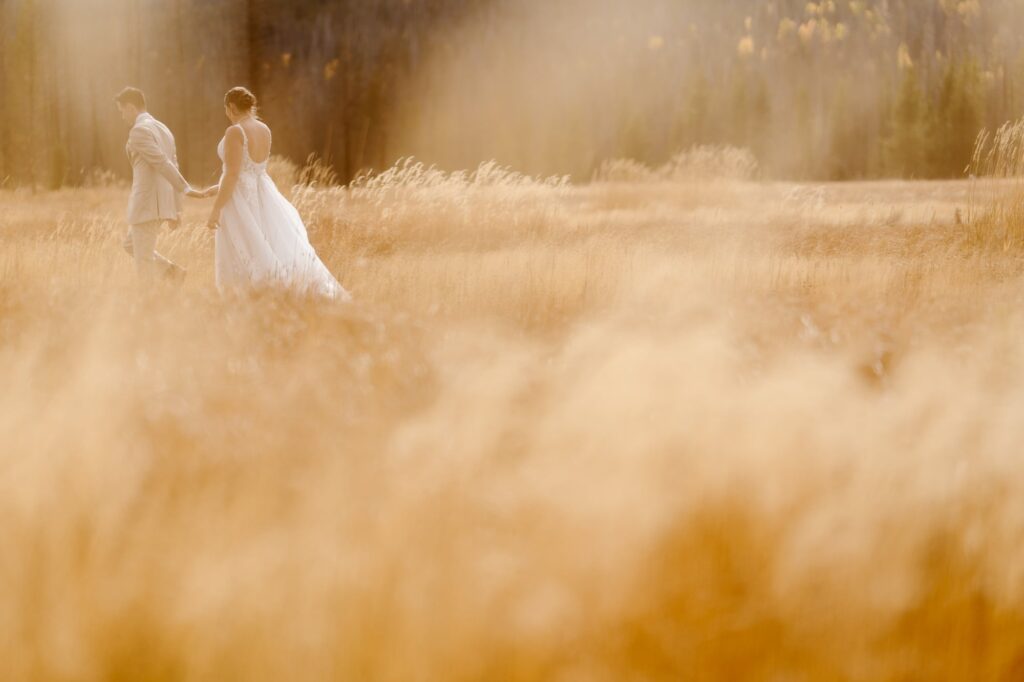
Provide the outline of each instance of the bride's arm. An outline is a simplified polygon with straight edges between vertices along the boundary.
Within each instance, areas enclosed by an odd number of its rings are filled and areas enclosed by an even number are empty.
[[[227,129],[225,136],[225,169],[217,189],[217,198],[212,209],[207,225],[211,229],[215,228],[219,222],[222,210],[232,195],[237,184],[242,165],[243,151],[243,142],[242,133],[234,125]]]

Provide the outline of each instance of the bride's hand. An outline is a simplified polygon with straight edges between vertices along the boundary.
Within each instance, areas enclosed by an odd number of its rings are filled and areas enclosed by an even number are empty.
[[[186,196],[193,198],[202,199],[208,198],[217,194],[218,186],[215,185],[205,189],[196,189],[190,186],[188,190],[185,191]]]
[[[220,214],[219,212],[211,213],[211,214],[207,221],[206,225],[208,229],[212,230],[216,230],[219,226]]]

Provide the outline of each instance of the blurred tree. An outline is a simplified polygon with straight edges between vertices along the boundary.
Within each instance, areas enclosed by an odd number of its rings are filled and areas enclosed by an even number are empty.
[[[939,177],[957,176],[963,173],[971,158],[976,135],[982,126],[983,118],[982,81],[978,68],[974,60],[970,58],[963,62],[950,62],[944,75],[936,104],[930,117],[928,135],[929,143],[927,147],[930,169],[932,174]]]
[[[128,83],[147,90],[153,110],[176,131],[183,168],[193,178],[211,180],[219,170],[214,148],[226,125],[219,101],[226,88],[242,83],[255,90],[275,131],[275,150],[301,162],[312,152],[329,161],[344,179],[413,152],[444,163],[470,165],[494,157],[530,172],[586,172],[608,156],[635,155],[647,163],[660,163],[680,148],[698,144],[734,144],[753,148],[767,176],[843,178],[877,175],[958,176],[966,163],[977,129],[1024,115],[1024,4],[1017,0],[860,0],[849,2],[790,0],[638,0],[627,5],[613,0],[93,0],[0,0],[0,182],[43,185],[81,182],[95,166],[129,172],[123,153],[124,130],[111,104],[112,94]]]
[[[918,83],[918,76],[914,67],[909,67],[904,74],[900,90],[895,102],[890,123],[890,132],[884,143],[886,172],[896,176],[908,177],[920,174],[927,168],[924,163],[927,150],[927,114],[925,98]]]

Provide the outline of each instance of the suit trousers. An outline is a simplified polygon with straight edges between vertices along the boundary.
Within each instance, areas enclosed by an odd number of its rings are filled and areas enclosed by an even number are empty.
[[[129,229],[123,242],[124,249],[134,258],[137,272],[141,277],[151,277],[155,275],[164,275],[176,267],[173,263],[155,250],[157,238],[164,221],[158,220],[132,225]]]

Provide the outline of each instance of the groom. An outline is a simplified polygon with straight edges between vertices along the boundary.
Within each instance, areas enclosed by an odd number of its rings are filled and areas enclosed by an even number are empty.
[[[114,98],[124,122],[131,125],[126,151],[132,165],[133,178],[128,207],[128,221],[130,228],[123,243],[125,250],[134,257],[137,271],[141,277],[151,277],[156,273],[177,283],[184,279],[186,271],[155,251],[157,236],[164,222],[169,222],[173,230],[178,226],[182,211],[183,193],[190,188],[178,169],[174,137],[168,128],[148,113],[145,96],[141,90],[129,87],[123,90]]]

